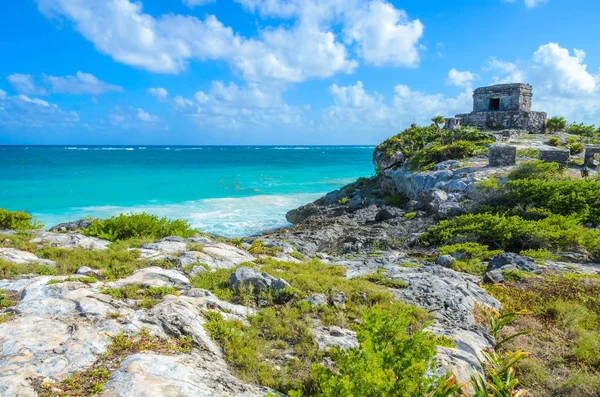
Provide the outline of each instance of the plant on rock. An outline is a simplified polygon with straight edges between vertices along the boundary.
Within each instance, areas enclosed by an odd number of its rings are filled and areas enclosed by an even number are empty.
[[[149,237],[154,239],[158,239],[170,236],[177,236],[186,238],[195,236],[199,232],[192,228],[188,221],[180,219],[171,220],[165,217],[161,218],[155,215],[144,213],[138,214],[124,214],[106,219],[95,219],[90,226],[90,227],[83,232],[88,235],[97,237],[112,241],[123,240],[132,238]]]
[[[28,213],[24,211],[13,211],[13,212],[0,208],[0,230],[31,230],[40,229],[44,227],[43,223],[36,219]]]

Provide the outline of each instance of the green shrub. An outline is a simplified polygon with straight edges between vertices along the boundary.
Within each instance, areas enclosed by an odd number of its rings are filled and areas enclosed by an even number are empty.
[[[338,200],[338,204],[342,205],[346,205],[349,201],[349,198],[348,197],[344,197]]]
[[[434,336],[419,329],[415,332],[409,332],[411,324],[410,315],[406,307],[398,306],[392,312],[376,308],[365,314],[363,318],[363,325],[357,334],[361,348],[345,351],[336,349],[332,357],[336,365],[335,371],[320,365],[315,368],[315,376],[318,389],[317,396],[326,397],[351,396],[424,396],[435,387],[435,381],[427,375],[430,361],[434,356],[438,342]]]
[[[417,214],[416,212],[409,212],[404,214],[403,218],[407,220],[411,220],[415,218]]]
[[[546,125],[548,131],[552,132],[556,132],[565,131],[567,128],[567,122],[565,118],[563,117],[552,117],[547,120]]]
[[[533,148],[529,148],[525,149],[521,149],[517,150],[517,154],[519,157],[532,158],[537,158],[539,155],[540,150]]]
[[[573,123],[569,125],[567,132],[574,135],[587,136],[591,136],[597,133],[597,129],[592,125],[586,125],[583,123],[575,124],[577,123]]]
[[[89,228],[84,231],[85,234],[113,241],[122,240],[133,238],[150,237],[154,239],[160,239],[168,236],[193,237],[199,232],[192,228],[188,221],[180,219],[171,220],[165,217],[159,218],[158,216],[144,213],[138,214],[124,214],[106,219],[95,219]]]
[[[458,271],[476,275],[482,275],[488,266],[482,263],[482,261],[486,261],[503,251],[501,250],[489,250],[488,246],[483,245],[473,242],[467,242],[465,243],[455,244],[439,247],[439,254],[442,255],[462,254],[463,258],[455,260],[451,265],[451,269]]]
[[[409,163],[412,169],[426,169],[432,166],[433,164],[452,159],[461,159],[472,156],[487,153],[488,148],[483,144],[466,141],[457,141],[446,145],[434,144],[419,150],[410,158]]]
[[[521,164],[514,170],[509,173],[508,177],[510,180],[533,179],[539,179],[543,180],[554,179],[558,177],[564,173],[564,171],[560,169],[558,163],[546,162],[539,160],[535,160],[533,161],[525,162]]]
[[[0,289],[0,308],[4,308],[9,307],[15,305],[15,303],[10,297],[6,290]]]
[[[574,155],[582,153],[585,149],[585,145],[581,142],[574,142],[576,143],[572,143],[567,146],[569,150],[571,155]]]
[[[578,218],[556,215],[549,215],[543,219],[533,220],[525,219],[519,216],[511,216],[500,214],[481,213],[462,215],[452,219],[441,221],[437,227],[431,228],[428,232],[421,236],[421,241],[426,244],[435,245],[453,244],[461,242],[475,242],[493,247],[501,248],[507,251],[518,252],[525,249],[533,249],[544,248],[554,250],[586,250],[592,257],[600,259],[600,231],[587,229],[579,225]]]
[[[393,279],[386,276],[387,271],[383,269],[378,269],[377,272],[367,275],[363,276],[364,279],[372,282],[379,285],[385,286],[391,288],[406,288],[407,284],[403,281],[399,279]]]
[[[559,146],[561,142],[559,138],[557,137],[552,137],[548,140],[548,144],[551,146]]]
[[[0,208],[0,230],[31,230],[40,229],[44,227],[43,223],[36,219],[26,212],[22,211],[15,211],[13,212]]]

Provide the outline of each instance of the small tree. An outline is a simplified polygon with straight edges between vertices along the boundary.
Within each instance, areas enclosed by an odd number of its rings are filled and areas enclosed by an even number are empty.
[[[556,132],[565,131],[567,127],[567,122],[565,118],[563,117],[553,117],[549,119],[548,118],[546,125],[547,129],[551,132]]]
[[[442,125],[443,127],[445,121],[443,116],[439,115],[438,115],[434,117],[430,120],[432,121],[434,126],[440,131],[440,136],[442,144],[443,146],[445,143],[443,130],[442,132]]]

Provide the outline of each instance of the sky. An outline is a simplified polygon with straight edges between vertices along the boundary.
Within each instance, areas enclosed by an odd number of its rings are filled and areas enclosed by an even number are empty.
[[[413,123],[426,124],[437,114],[448,116],[471,111],[473,88],[497,83],[516,82],[533,84],[533,108],[575,122],[600,123],[600,49],[598,45],[600,1],[592,0],[208,0],[21,0],[4,2],[0,16],[0,145],[129,145],[219,145],[376,144]]]

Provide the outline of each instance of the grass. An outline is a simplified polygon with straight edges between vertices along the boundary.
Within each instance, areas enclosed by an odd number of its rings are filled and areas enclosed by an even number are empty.
[[[251,247],[247,249],[249,253],[256,256],[261,255],[274,256],[278,256],[281,252],[281,248],[273,246],[271,247],[267,246],[262,240],[256,240],[251,243]]]
[[[6,290],[0,289],[0,308],[4,308],[9,307],[15,305],[15,303]]]
[[[226,320],[217,312],[207,312],[207,330],[212,338],[220,345],[229,364],[243,380],[271,387],[292,396],[303,395],[326,395],[316,378],[323,376],[315,366],[326,356],[335,356],[343,366],[343,353],[333,354],[318,350],[311,329],[318,324],[340,326],[363,332],[367,320],[372,313],[378,313],[382,317],[398,319],[398,332],[402,331],[403,341],[412,343],[412,348],[419,349],[423,345],[420,355],[404,352],[408,356],[405,362],[415,361],[413,369],[426,367],[433,355],[431,346],[442,343],[430,334],[419,334],[430,316],[424,311],[397,301],[384,284],[393,283],[396,288],[401,285],[391,280],[386,281],[383,275],[373,277],[375,283],[364,278],[346,279],[346,269],[340,266],[324,264],[316,260],[300,263],[278,261],[268,258],[262,260],[261,271],[289,282],[292,288],[285,300],[273,300],[270,307],[259,309],[256,315],[250,316],[247,324],[234,320]],[[239,303],[245,298],[229,287],[229,277],[234,269],[219,269],[213,272],[203,272],[191,280],[193,287],[208,289],[220,298]],[[317,307],[311,306],[303,299],[318,292],[330,297],[339,293],[345,293],[346,303],[344,307],[337,307],[329,304]],[[425,381],[425,375],[414,370],[412,380],[417,383]],[[254,303],[266,299],[264,295],[255,297]],[[402,353],[398,352],[398,362],[402,360]],[[251,295],[254,291],[246,291],[242,293]]]
[[[92,284],[98,282],[98,279],[94,277],[89,276],[87,277],[68,277],[64,279],[54,279],[47,282],[47,284],[55,284],[69,282],[79,282],[88,284]]]
[[[372,282],[378,285],[385,286],[391,288],[406,288],[407,284],[403,281],[399,279],[392,279],[385,276],[387,272],[383,269],[377,269],[379,270],[375,273],[363,276],[365,280]]]
[[[600,363],[600,277],[587,275],[565,274],[548,272],[542,276],[529,275],[526,283],[509,280],[503,285],[490,285],[485,287],[490,294],[500,300],[505,311],[526,311],[530,314],[519,316],[514,320],[514,326],[508,327],[507,332],[512,333],[529,330],[533,332],[507,343],[506,349],[524,349],[532,354],[516,367],[522,386],[530,390],[531,395],[594,396],[600,388],[600,374],[598,370]]]
[[[451,268],[457,271],[464,272],[476,275],[482,275],[488,267],[482,263],[503,252],[502,250],[490,250],[488,246],[472,242],[467,242],[465,243],[453,244],[440,247],[438,251],[440,255],[452,255],[460,258],[451,263]]]
[[[127,357],[131,355],[145,351],[150,351],[165,355],[185,353],[190,351],[192,343],[190,338],[163,338],[151,335],[143,328],[138,336],[129,336],[122,334],[115,336],[105,353],[100,356],[88,369],[74,373],[60,383],[47,382],[42,385],[41,397],[68,396],[91,396],[100,394],[104,389],[104,385]]]
[[[167,295],[173,295],[178,296],[179,294],[178,290],[173,287],[146,287],[135,284],[131,284],[120,288],[105,289],[102,292],[111,296],[116,299],[124,300],[129,299],[140,301],[139,305],[144,308],[150,308],[158,304],[163,297]]]

